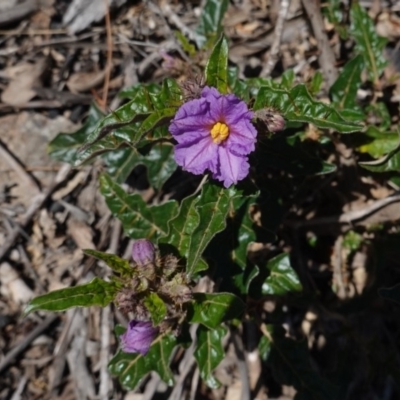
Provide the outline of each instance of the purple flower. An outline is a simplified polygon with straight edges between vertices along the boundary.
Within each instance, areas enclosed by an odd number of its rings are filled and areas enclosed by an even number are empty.
[[[158,332],[158,329],[153,327],[151,322],[146,322],[131,320],[126,331],[123,335],[120,335],[120,339],[122,351],[128,353],[139,353],[143,355],[146,355],[155,336]]]
[[[248,154],[254,150],[257,132],[251,121],[253,115],[245,103],[232,94],[222,95],[214,87],[205,87],[201,93],[201,98],[188,101],[180,107],[169,127],[169,131],[178,143],[175,147],[175,161],[186,170],[194,174],[202,174],[207,169],[211,171],[213,178],[223,182],[224,186],[227,187],[245,178],[249,172]]]
[[[140,266],[144,266],[154,262],[155,260],[155,249],[152,243],[146,239],[140,239],[133,242],[132,253],[132,257],[135,263]]]

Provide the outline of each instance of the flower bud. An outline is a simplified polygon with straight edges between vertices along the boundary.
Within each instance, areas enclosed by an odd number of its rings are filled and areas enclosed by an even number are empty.
[[[140,267],[145,266],[150,263],[154,263],[155,259],[155,249],[152,243],[145,239],[139,239],[134,242],[132,250],[132,257],[135,263]]]
[[[153,327],[151,322],[147,322],[131,320],[125,333],[120,336],[121,347],[123,352],[130,353],[139,353],[144,356],[148,351],[154,338],[158,332],[158,329]]]
[[[263,122],[266,126],[269,132],[275,132],[283,130],[285,127],[285,120],[283,116],[278,112],[272,108],[267,107],[263,109],[257,110],[255,113],[255,117]]]

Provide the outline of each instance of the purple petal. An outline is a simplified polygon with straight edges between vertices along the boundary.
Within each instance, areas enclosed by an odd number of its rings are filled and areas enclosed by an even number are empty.
[[[223,182],[224,186],[228,187],[234,184],[243,179],[248,175],[249,171],[249,164],[246,157],[236,155],[231,153],[227,147],[223,146],[219,146],[218,151],[220,166],[219,170],[213,174],[213,178]]]
[[[151,322],[146,322],[131,320],[126,331],[123,335],[120,336],[121,346],[122,350],[127,353],[139,353],[145,355],[148,351],[155,336],[158,332],[158,329],[152,326]]]
[[[184,169],[194,174],[201,174],[207,169],[215,172],[218,153],[218,146],[214,144],[210,136],[195,142],[176,145],[174,151],[175,161]]]

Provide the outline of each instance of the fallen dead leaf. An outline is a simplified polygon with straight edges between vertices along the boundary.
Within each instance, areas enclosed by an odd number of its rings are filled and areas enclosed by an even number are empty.
[[[32,87],[37,86],[42,86],[41,78],[46,70],[48,63],[48,59],[43,57],[43,58],[37,60],[35,63],[23,62],[6,70],[6,74],[10,81],[8,85],[2,93],[1,100],[5,103],[14,106],[20,106],[31,100],[36,94]]]

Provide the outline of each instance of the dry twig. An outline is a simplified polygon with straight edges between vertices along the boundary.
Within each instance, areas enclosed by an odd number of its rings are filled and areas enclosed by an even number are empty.
[[[284,25],[290,4],[290,0],[282,0],[280,3],[280,7],[276,24],[274,32],[274,36],[271,48],[268,59],[266,64],[263,68],[260,76],[264,77],[268,77],[271,73],[277,63],[280,50],[281,41],[283,30]]]
[[[32,331],[4,357],[0,365],[0,373],[8,367],[20,353],[22,353],[33,341],[37,337],[43,332],[55,321],[60,317],[56,314],[54,314],[49,316]]]
[[[313,29],[314,34],[318,44],[319,56],[319,60],[326,83],[327,81],[328,88],[331,87],[338,77],[338,73],[335,65],[336,61],[335,56],[330,46],[328,38],[326,34],[323,19],[320,10],[320,4],[319,0],[301,0],[306,11]]]

